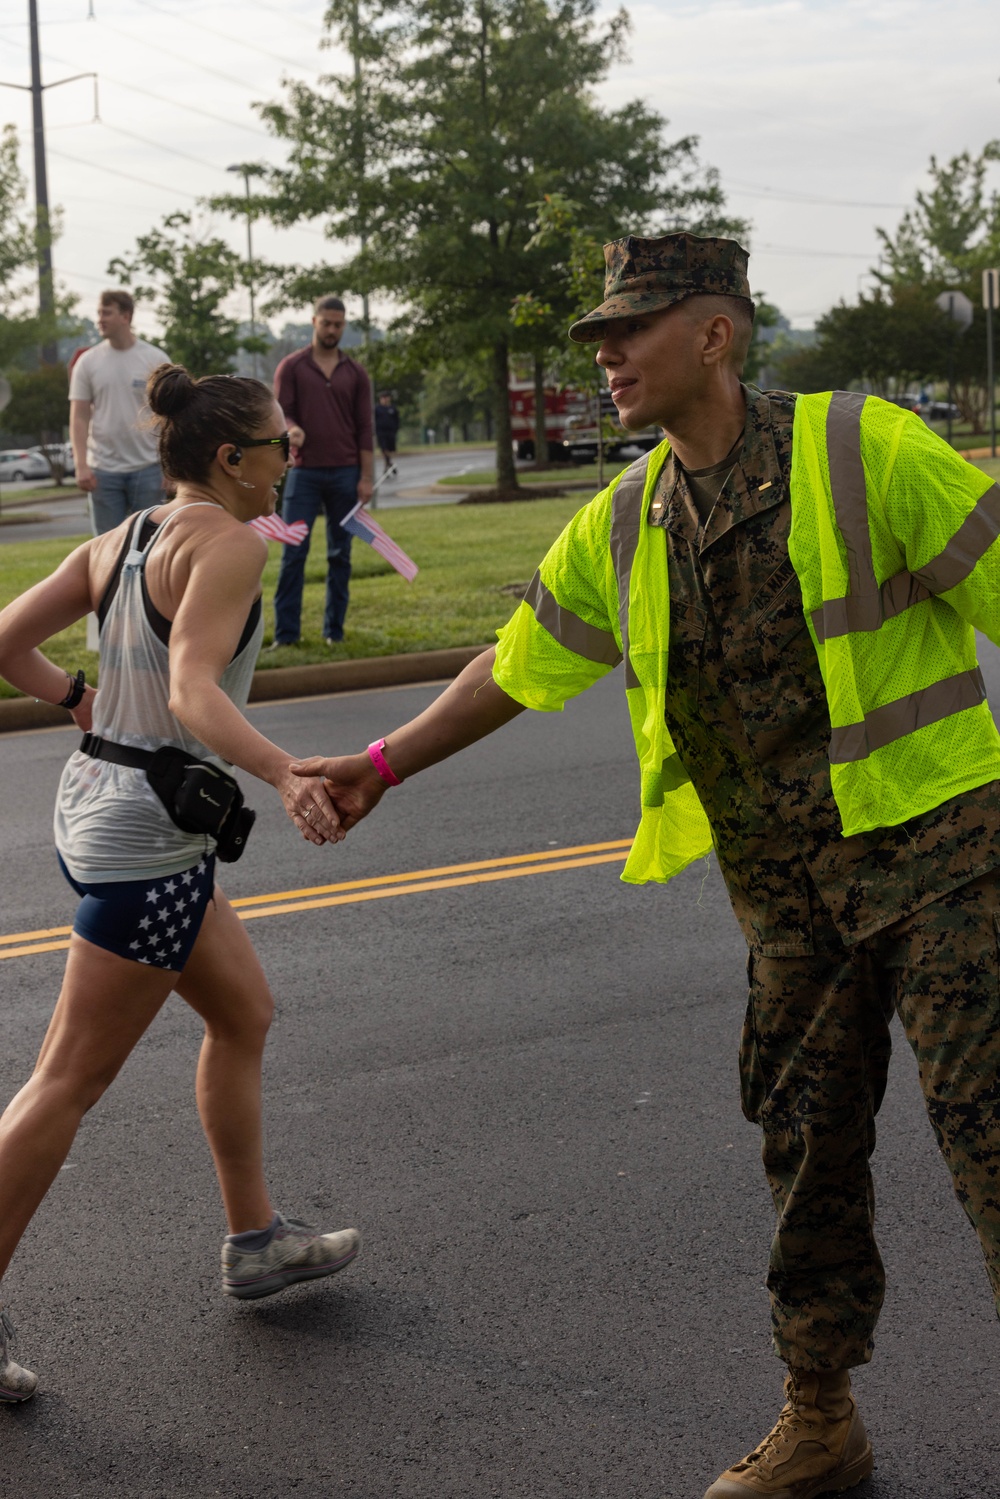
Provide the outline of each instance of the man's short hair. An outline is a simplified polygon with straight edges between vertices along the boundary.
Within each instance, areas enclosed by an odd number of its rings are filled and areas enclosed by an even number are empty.
[[[755,304],[746,298],[718,293],[696,294],[686,300],[690,314],[700,321],[721,314],[729,318],[734,328],[730,362],[737,373],[741,373],[752,341],[755,312]]]
[[[105,306],[113,305],[124,315],[133,316],[135,303],[132,295],[124,289],[110,289],[102,292],[99,299],[100,305]]]
[[[335,311],[346,312],[345,304],[341,298],[332,294],[327,294],[317,298],[314,304],[314,314],[326,311]]]

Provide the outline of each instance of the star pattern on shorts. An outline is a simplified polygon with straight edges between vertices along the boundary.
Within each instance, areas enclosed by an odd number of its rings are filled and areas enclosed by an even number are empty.
[[[135,960],[148,966],[170,967],[170,959],[182,951],[186,940],[183,934],[191,928],[194,919],[191,914],[180,915],[188,906],[193,910],[198,903],[198,895],[193,887],[197,885],[204,886],[209,865],[203,857],[197,865],[165,880],[154,880],[145,892],[145,912],[136,923],[126,951]]]

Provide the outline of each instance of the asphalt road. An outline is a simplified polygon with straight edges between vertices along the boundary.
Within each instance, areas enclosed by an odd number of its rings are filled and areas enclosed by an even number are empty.
[[[636,822],[636,779],[618,673],[559,715],[525,715],[492,739],[389,795],[339,850],[312,850],[291,832],[274,798],[254,793],[261,816],[245,860],[224,873],[231,896],[273,894],[356,880],[386,892],[384,877],[491,861],[483,881],[435,888],[262,917],[250,927],[279,1001],[266,1072],[269,1169],[279,1207],[332,1228],[354,1221],[366,1236],[362,1257],[341,1276],[258,1303],[232,1304],[218,1294],[217,1259],[223,1221],[191,1097],[199,1027],[173,998],[85,1128],[4,1282],[24,1359],[42,1375],[40,1393],[27,1407],[0,1409],[0,1492],[23,1499],[172,1499],[192,1494],[240,1499],[290,1492],[316,1499],[699,1499],[709,1481],[769,1428],[780,1401],[780,1368],[769,1351],[764,1271],[772,1219],[755,1132],[739,1115],[735,1060],[743,1004],[744,948],[715,869],[694,868],[664,889],[622,886],[617,861],[498,879],[497,861],[629,838]],[[874,1363],[855,1380],[878,1460],[858,1499],[996,1499],[1000,1461],[997,1364],[1000,1340],[978,1251],[931,1139],[908,1052],[900,1036],[874,1161],[889,1289]],[[1,935],[62,926],[75,904],[56,871],[48,835],[55,784],[72,736],[60,730],[0,738],[0,816],[5,833]],[[252,709],[254,723],[295,751],[360,747],[425,705],[433,690],[410,688]],[[3,1031],[0,1090],[6,1098],[28,1072],[61,977],[59,951],[0,961]],[[1000,688],[997,652],[987,667]]]
[[[492,467],[494,459],[494,447],[456,451],[442,446],[399,457],[396,464],[397,473],[380,484],[377,491],[377,508],[390,509],[417,504],[457,502],[464,491],[457,489],[453,497],[443,496],[427,497],[421,490],[446,476]],[[46,501],[37,507],[49,520],[0,526],[0,543],[88,535],[90,529],[86,499],[77,492],[65,500]],[[8,499],[8,491],[5,485],[0,497],[4,513],[20,513],[30,516],[34,508]],[[19,486],[22,491],[47,487],[49,480]],[[376,456],[376,478],[381,476],[383,465],[381,457]]]

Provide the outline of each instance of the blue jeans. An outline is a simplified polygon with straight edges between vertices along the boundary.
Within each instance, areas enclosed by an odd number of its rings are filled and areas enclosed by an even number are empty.
[[[164,502],[163,477],[159,464],[153,464],[136,470],[124,472],[95,471],[97,486],[88,496],[91,524],[94,535],[100,535],[115,528],[129,516]]]
[[[284,645],[299,640],[304,576],[313,526],[321,510],[325,512],[328,567],[323,632],[325,639],[342,640],[348,602],[351,567],[351,534],[341,528],[340,521],[356,504],[360,468],[356,466],[294,468],[289,471],[284,492],[282,515],[287,524],[305,520],[310,530],[301,545],[284,545],[275,596],[275,641]]]

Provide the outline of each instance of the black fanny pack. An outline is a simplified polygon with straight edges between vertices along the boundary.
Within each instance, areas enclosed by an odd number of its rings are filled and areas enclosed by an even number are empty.
[[[256,816],[254,811],[245,806],[243,794],[236,780],[211,763],[197,759],[173,745],[149,750],[119,744],[89,733],[83,736],[79,749],[88,757],[144,770],[150,785],[163,804],[174,824],[186,833],[210,836],[215,839],[217,857],[224,862],[234,862],[241,857]]]

